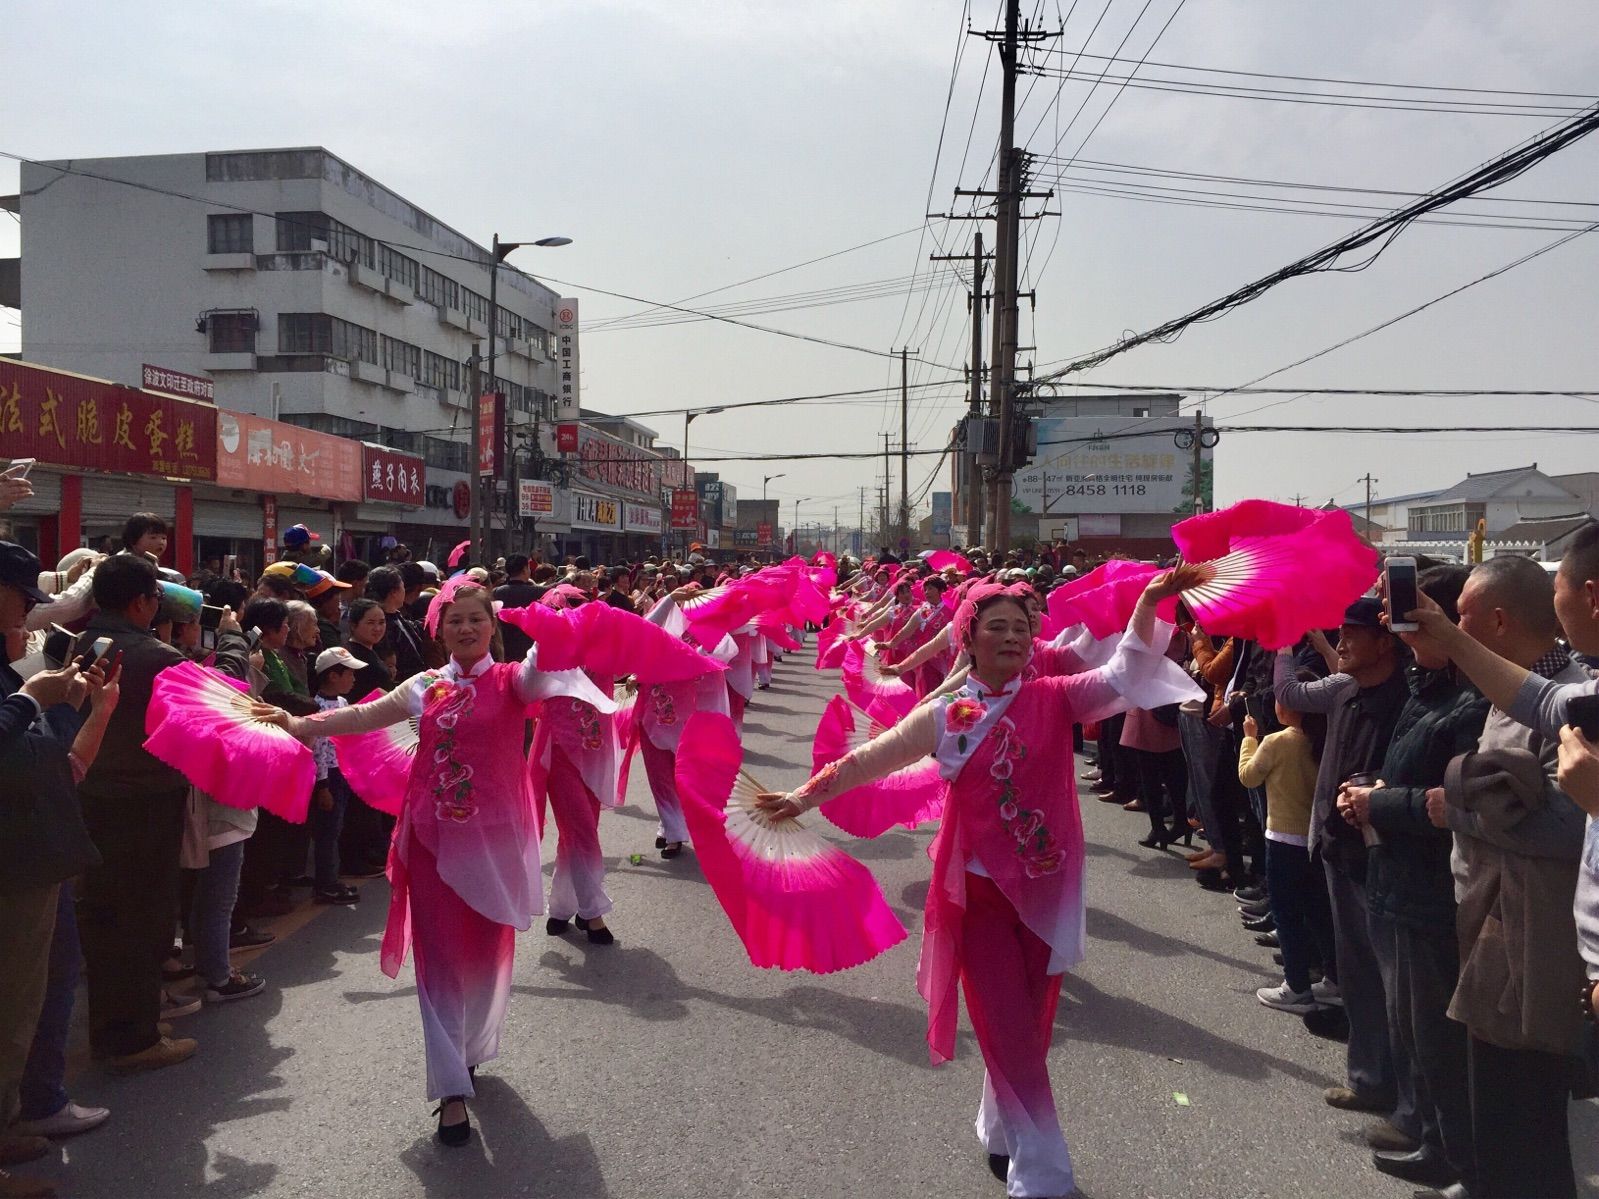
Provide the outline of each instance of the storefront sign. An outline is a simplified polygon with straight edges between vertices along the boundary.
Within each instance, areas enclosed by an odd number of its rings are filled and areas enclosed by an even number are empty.
[[[738,529],[734,533],[734,543],[736,547],[743,549],[752,549],[757,547],[759,543],[757,530]]]
[[[559,454],[576,453],[579,448],[579,426],[574,423],[564,423],[557,426],[556,433],[556,449]]]
[[[769,549],[773,543],[773,524],[766,522],[757,524],[757,545],[763,549]]]
[[[658,535],[662,532],[663,526],[661,508],[655,506],[626,502],[624,506],[624,526],[627,531],[649,533]]]
[[[214,407],[0,358],[0,442],[7,457],[34,457],[42,463],[88,470],[181,478],[209,481],[217,476],[217,413]]]
[[[423,460],[419,457],[369,443],[362,443],[364,490],[364,499],[386,501],[417,507],[424,505],[425,469]]]
[[[1173,434],[1193,430],[1191,421],[1178,417],[1131,418],[1130,417],[1042,417],[1037,421],[1038,457],[1015,475],[1015,497],[1025,510],[1045,515],[1154,512],[1190,514],[1193,510],[1193,454],[1177,449]],[[1208,491],[1212,450],[1202,449],[1201,486]]]
[[[715,528],[710,528],[706,530],[705,541],[707,549],[716,549],[720,548],[720,531]]]
[[[216,413],[216,480],[223,486],[344,501],[359,501],[363,496],[361,443],[246,414],[223,411]]]
[[[552,484],[545,482],[525,480],[519,480],[519,513],[525,517],[537,517],[553,515],[555,508],[555,492]]]
[[[671,528],[675,530],[693,530],[699,525],[698,494],[693,489],[681,488],[673,491],[671,498]]]
[[[587,426],[579,428],[578,469],[581,477],[600,486],[630,491],[654,498],[659,492],[659,459],[644,450]]]
[[[611,498],[580,491],[573,493],[574,515],[572,523],[574,527],[605,529],[618,529],[620,522],[620,502]]]
[[[577,422],[580,417],[578,325],[579,319],[579,304],[577,298],[563,298],[557,301],[555,312],[555,334],[557,346],[557,367],[559,375],[555,415],[558,422]]]
[[[499,477],[505,440],[505,398],[503,393],[491,392],[480,395],[478,403],[478,472],[481,477]]]
[[[952,526],[952,492],[932,492],[931,499],[931,533],[934,539],[944,543],[950,537]]]
[[[271,493],[261,496],[263,515],[263,531],[264,561],[269,564],[277,560],[277,497]]]
[[[215,402],[213,380],[148,364],[142,364],[142,385],[145,389],[211,403]]]

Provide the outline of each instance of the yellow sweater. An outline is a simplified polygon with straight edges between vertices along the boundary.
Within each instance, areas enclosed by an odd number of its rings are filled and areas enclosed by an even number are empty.
[[[1308,835],[1312,800],[1318,771],[1318,764],[1309,738],[1299,729],[1287,728],[1263,738],[1245,737],[1240,746],[1238,777],[1246,787],[1265,787],[1267,796],[1267,834],[1277,834],[1273,839],[1305,846]]]

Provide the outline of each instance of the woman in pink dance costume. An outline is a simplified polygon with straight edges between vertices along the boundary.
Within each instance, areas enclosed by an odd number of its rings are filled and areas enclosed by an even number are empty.
[[[510,987],[515,931],[526,930],[544,907],[539,858],[539,822],[521,746],[530,704],[559,697],[579,697],[603,714],[615,711],[613,699],[597,690],[581,671],[539,672],[534,648],[520,663],[495,662],[490,652],[497,639],[491,598],[486,590],[463,577],[446,583],[429,606],[428,628],[440,633],[450,661],[441,670],[422,672],[376,701],[299,719],[273,707],[259,715],[303,738],[365,732],[417,717],[420,737],[388,863],[392,894],[381,954],[382,970],[393,978],[412,948],[423,1027],[429,1099],[440,1099],[438,1137],[447,1145],[464,1145],[471,1137],[465,1101],[474,1095],[474,1067],[497,1056]]]
[[[794,816],[829,798],[932,755],[949,785],[942,822],[932,847],[933,875],[926,902],[918,987],[928,1005],[928,1041],[935,1064],[953,1057],[960,983],[987,1069],[976,1129],[1011,1196],[1067,1196],[1074,1193],[1072,1164],[1056,1111],[1046,1063],[1062,973],[1082,959],[1085,937],[1084,840],[1073,780],[1069,726],[1138,706],[1156,706],[1198,696],[1194,683],[1163,654],[1173,630],[1155,617],[1155,604],[1193,581],[1182,567],[1152,579],[1109,661],[1083,673],[1026,677],[1034,649],[1034,615],[1022,585],[984,584],[970,590],[953,618],[955,648],[970,654],[971,670],[962,686],[916,709],[891,730],[818,773],[795,792],[760,797],[763,808]]]

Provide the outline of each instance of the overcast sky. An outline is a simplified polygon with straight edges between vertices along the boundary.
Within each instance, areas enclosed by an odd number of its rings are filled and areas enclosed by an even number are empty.
[[[939,449],[965,400],[957,369],[969,354],[965,284],[946,275],[928,284],[928,253],[966,251],[975,222],[923,222],[951,208],[953,187],[984,187],[997,135],[997,58],[964,31],[966,7],[953,0],[745,0],[717,5],[686,0],[277,2],[60,5],[16,0],[6,6],[7,85],[0,103],[0,150],[42,159],[320,144],[474,238],[570,235],[572,247],[519,253],[517,263],[582,299],[586,326],[641,309],[588,288],[703,307],[815,292],[809,306],[748,316],[760,324],[871,349],[860,353],[705,321],[584,333],[584,404],[619,413],[878,387],[898,381],[891,348],[920,350],[912,382],[952,381],[911,393],[912,448]],[[1199,79],[1156,63],[1407,84],[1583,93],[1598,87],[1599,9],[1589,0],[1374,2],[1180,0],[1026,0],[1023,6],[1066,34],[1045,46],[1140,58],[1176,9],[1141,77]],[[1343,187],[1427,191],[1560,120],[1240,100],[1038,77],[1022,79],[1018,133],[1035,153],[1095,162]],[[1029,280],[1038,304],[1022,331],[1038,363],[1060,362],[1181,314],[1358,227],[1354,220],[1061,193],[1030,230]],[[1303,387],[1599,389],[1599,235],[1588,235],[1406,321],[1271,380]],[[1560,231],[1413,226],[1367,271],[1301,279],[1174,342],[1135,350],[1083,377],[1089,382],[1234,386],[1320,350],[1555,240]],[[1216,451],[1218,496],[1357,500],[1369,468],[1380,496],[1450,484],[1466,473],[1536,462],[1550,472],[1589,469],[1598,440],[1574,437],[1230,434]],[[896,396],[707,415],[694,423],[690,454],[870,450],[899,425]],[[1599,424],[1593,401],[1300,398],[1240,423]],[[753,499],[768,473],[788,524],[798,497],[805,523],[856,509],[858,487],[878,484],[881,459],[711,466]],[[1516,198],[1599,202],[1599,136],[1581,142],[1499,190]],[[1599,207],[1476,203],[1506,216],[1599,219]],[[1234,394],[1209,407],[1221,425],[1283,397]],[[885,237],[879,244],[739,287],[727,286]],[[1246,191],[1226,183],[1143,176],[1154,186]],[[0,349],[16,348],[16,313],[0,311]],[[936,459],[913,459],[911,494],[922,493]],[[0,255],[17,252],[17,223],[0,218]],[[681,417],[644,417],[679,446]],[[991,28],[999,5],[982,0],[971,24]],[[0,191],[16,190],[16,163],[0,161]],[[1353,203],[1393,206],[1403,199],[1342,192]],[[1257,80],[1267,87],[1329,90],[1327,84]]]

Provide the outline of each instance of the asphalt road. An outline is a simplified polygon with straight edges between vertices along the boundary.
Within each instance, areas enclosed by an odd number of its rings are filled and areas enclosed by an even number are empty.
[[[500,1058],[481,1070],[471,1116],[479,1135],[464,1151],[437,1146],[423,1088],[420,1029],[409,966],[393,981],[377,968],[387,884],[366,883],[361,904],[278,922],[287,935],[248,964],[270,980],[265,994],[182,1019],[178,1031],[202,1043],[193,1060],[150,1076],[117,1080],[85,1064],[72,1085],[76,1099],[112,1107],[113,1119],[40,1169],[76,1195],[455,1197],[949,1197],[1001,1197],[971,1128],[983,1067],[965,1022],[956,1061],[936,1069],[927,1064],[924,1012],[914,987],[917,936],[865,966],[838,976],[786,975],[752,968],[690,856],[664,863],[653,849],[654,818],[642,769],[635,769],[629,806],[602,819],[618,945],[546,937],[541,924],[519,938],[514,991]],[[1253,989],[1276,980],[1268,957],[1238,925],[1230,898],[1199,891],[1179,856],[1139,848],[1144,818],[1087,800],[1089,961],[1066,979],[1051,1067],[1081,1191],[1092,1199],[1409,1196],[1415,1189],[1372,1171],[1358,1134],[1365,1118],[1326,1108],[1320,1090],[1342,1080],[1342,1046],[1308,1036],[1298,1019],[1259,1007]],[[747,768],[773,786],[797,785],[830,683],[799,657],[790,657],[746,716]],[[877,873],[889,901],[915,932],[928,875],[927,833],[897,833],[849,847]],[[1590,1193],[1599,1194],[1599,1106],[1574,1107],[1573,1136]]]

